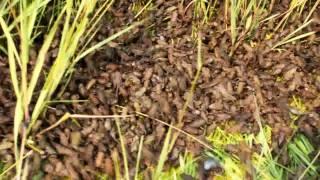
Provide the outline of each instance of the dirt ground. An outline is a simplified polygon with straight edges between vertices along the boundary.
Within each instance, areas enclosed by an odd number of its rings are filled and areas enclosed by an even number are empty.
[[[259,132],[259,127],[253,116],[254,107],[254,98],[256,98],[261,112],[262,122],[272,127],[274,141],[272,147],[279,150],[292,134],[290,113],[302,115],[296,122],[299,131],[303,133],[318,147],[320,142],[320,49],[318,36],[320,32],[320,9],[316,10],[313,16],[316,20],[305,30],[318,32],[304,41],[282,46],[283,51],[271,50],[272,45],[300,23],[299,19],[288,22],[288,30],[274,34],[272,39],[265,38],[271,33],[277,21],[262,24],[249,38],[240,40],[233,56],[228,55],[232,48],[230,32],[226,30],[223,8],[219,8],[216,17],[212,21],[201,27],[202,39],[203,68],[192,101],[189,105],[184,120],[184,131],[202,140],[218,126],[223,126],[230,132]],[[121,107],[127,108],[129,114],[133,114],[137,111],[169,123],[177,121],[177,117],[184,104],[197,69],[197,51],[196,44],[191,35],[193,19],[192,8],[188,9],[178,1],[155,1],[156,10],[152,10],[142,16],[151,16],[146,24],[125,35],[86,58],[76,66],[72,77],[64,92],[60,87],[61,96],[60,100],[74,100],[74,103],[51,103],[38,128],[45,128],[53,124],[66,112],[93,115],[107,115],[114,114],[114,107],[119,114]],[[75,121],[68,121],[35,139],[38,148],[44,150],[43,154],[35,154],[30,161],[34,172],[42,171],[49,176],[70,176],[75,179],[92,179],[96,172],[113,173],[112,160],[110,154],[115,151],[121,152],[117,130],[113,119],[79,119]],[[137,116],[121,119],[121,127],[127,147],[129,163],[134,165],[141,135],[145,137],[142,166],[146,167],[156,163],[168,127],[146,117]],[[0,60],[0,137],[9,147],[12,142],[12,131],[15,100],[11,85],[7,60],[1,55]],[[134,21],[134,15],[129,9],[130,2],[118,1],[101,24],[101,30],[93,44],[118,31],[126,24]],[[180,135],[169,158],[170,164],[175,164],[179,154],[187,150],[198,156],[206,149],[185,135]],[[307,107],[307,112],[302,113],[289,106],[293,96],[301,98]],[[13,163],[14,157],[10,149],[2,148],[0,152],[0,158]],[[288,5],[284,3],[275,5],[274,11],[284,12]],[[56,49],[52,48],[49,55],[54,58]],[[75,100],[88,100],[82,103]]]

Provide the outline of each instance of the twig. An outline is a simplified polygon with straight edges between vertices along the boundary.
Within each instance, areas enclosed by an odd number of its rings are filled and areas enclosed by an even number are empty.
[[[39,136],[55,128],[65,121],[69,119],[70,118],[86,119],[103,118],[117,118],[121,117],[125,118],[129,117],[133,117],[133,115],[90,115],[74,114],[66,113],[65,115],[61,117],[58,121],[49,127],[43,130],[36,135]]]

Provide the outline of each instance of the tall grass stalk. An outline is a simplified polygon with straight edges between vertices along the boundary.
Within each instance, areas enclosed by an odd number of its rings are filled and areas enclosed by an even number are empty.
[[[200,78],[202,67],[203,64],[201,50],[202,52],[202,37],[200,32],[198,36],[197,47],[197,71],[193,81],[192,82],[186,101],[184,104],[183,108],[179,111],[177,128],[181,129],[183,126],[183,119],[187,110],[187,108],[191,101],[195,90],[196,84],[199,78]],[[159,179],[160,175],[163,170],[164,165],[166,160],[174,145],[180,133],[181,132],[172,132],[172,128],[171,125],[166,135],[166,137],[163,145],[158,163],[154,174],[153,179]]]

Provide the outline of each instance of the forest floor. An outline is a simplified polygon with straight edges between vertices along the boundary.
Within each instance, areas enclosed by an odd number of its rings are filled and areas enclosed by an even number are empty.
[[[273,154],[277,154],[281,163],[285,164],[288,159],[288,153],[282,149],[297,134],[304,134],[315,148],[312,158],[320,147],[320,38],[320,10],[318,6],[312,15],[314,21],[301,32],[316,32],[303,39],[285,44],[273,49],[272,47],[302,24],[309,11],[303,11],[301,15],[287,20],[284,30],[274,31],[281,18],[264,21],[253,31],[248,33],[243,26],[239,31],[236,42],[232,45],[232,38],[222,4],[217,3],[215,16],[196,28],[193,7],[177,0],[153,2],[139,17],[135,19],[136,11],[129,1],[118,1],[102,20],[96,39],[93,44],[117,32],[125,25],[139,19],[148,18],[144,25],[139,27],[115,40],[87,57],[75,66],[71,79],[63,81],[61,86],[40,121],[35,125],[35,129],[44,129],[55,123],[67,112],[74,114],[97,115],[121,114],[129,116],[120,118],[120,126],[126,149],[130,175],[134,175],[135,167],[141,137],[144,137],[140,166],[144,179],[148,179],[148,170],[156,166],[170,124],[177,123],[185,103],[192,92],[192,98],[185,111],[181,128],[184,133],[180,133],[168,157],[166,168],[179,166],[179,156],[188,152],[194,157],[200,157],[197,162],[200,166],[207,160],[203,157],[204,151],[210,151],[205,144],[215,145],[209,138],[218,128],[223,129],[226,133],[257,134],[261,131],[260,125],[271,127],[272,140],[269,144]],[[55,177],[69,177],[73,179],[94,179],[98,173],[106,174],[110,177],[114,176],[114,154],[122,154],[118,131],[114,118],[75,118],[60,124],[56,127],[35,137],[36,146],[42,153],[34,153],[29,162],[31,175],[39,172],[48,179]],[[0,55],[0,159],[4,162],[14,162],[14,155],[11,149],[13,142],[12,132],[15,103],[15,97],[12,87],[7,59],[5,55]],[[226,151],[238,155],[241,161],[245,162],[252,149],[242,143],[226,146]],[[201,72],[194,90],[189,91],[199,66],[197,57],[200,53],[202,62]],[[285,12],[290,4],[284,1],[274,5],[271,12]],[[200,168],[196,180],[219,172],[207,172]],[[47,56],[55,58],[58,47],[52,47]],[[199,54],[197,40],[199,35],[201,40],[201,51]],[[300,173],[305,169],[299,168]],[[194,137],[201,142],[195,141]]]

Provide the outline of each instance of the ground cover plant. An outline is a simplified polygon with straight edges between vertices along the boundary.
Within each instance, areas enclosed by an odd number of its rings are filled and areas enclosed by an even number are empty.
[[[4,0],[0,4],[0,179],[53,179],[57,178],[80,179],[318,179],[320,171],[320,130],[320,56],[319,52],[320,0],[285,1],[275,0],[179,0],[165,1],[159,0],[117,1],[111,0],[75,1],[51,0]]]

